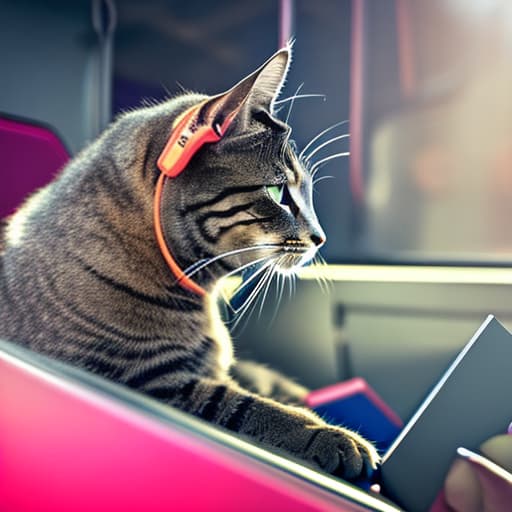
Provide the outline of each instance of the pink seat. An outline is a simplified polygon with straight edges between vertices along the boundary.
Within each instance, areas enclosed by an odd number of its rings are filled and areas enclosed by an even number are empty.
[[[48,183],[69,159],[69,154],[62,142],[49,128],[31,122],[11,119],[0,115],[0,219],[13,213],[26,197],[34,191]]]
[[[87,373],[53,361],[9,343],[0,340],[0,510],[27,512],[138,511],[256,511],[260,510],[310,512],[314,511],[360,512],[367,510],[390,512],[397,509],[342,482],[314,475],[299,466],[256,449],[178,411],[164,407],[150,399]]]

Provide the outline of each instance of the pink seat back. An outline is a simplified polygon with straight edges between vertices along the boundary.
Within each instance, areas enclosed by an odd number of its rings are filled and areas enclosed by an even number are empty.
[[[335,492],[298,476],[278,468],[276,462],[245,452],[240,441],[230,441],[230,437],[196,420],[111,383],[47,359],[0,340],[0,510],[27,512],[145,511],[242,511],[353,512],[398,510],[339,481]]]
[[[26,197],[34,191],[48,183],[68,160],[70,155],[58,137],[48,128],[25,121],[14,120],[0,116],[0,219],[13,213]]]

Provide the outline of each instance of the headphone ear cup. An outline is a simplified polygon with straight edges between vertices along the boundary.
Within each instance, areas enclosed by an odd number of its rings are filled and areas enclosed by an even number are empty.
[[[218,141],[220,137],[210,125],[201,121],[201,112],[204,107],[204,102],[190,108],[176,118],[173,124],[172,132],[157,162],[157,165],[160,171],[167,176],[173,178],[179,175],[186,167],[192,157],[200,148],[205,143]]]

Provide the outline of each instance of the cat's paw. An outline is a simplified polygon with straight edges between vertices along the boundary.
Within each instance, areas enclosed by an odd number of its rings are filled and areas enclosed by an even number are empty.
[[[314,426],[309,429],[314,431],[305,449],[305,457],[321,470],[348,480],[354,480],[358,478],[370,476],[377,467],[380,458],[374,446],[355,432],[334,426]]]

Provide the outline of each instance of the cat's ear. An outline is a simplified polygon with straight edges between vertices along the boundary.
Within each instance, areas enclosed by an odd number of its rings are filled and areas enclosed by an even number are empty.
[[[226,92],[208,99],[204,102],[191,108],[180,115],[174,122],[172,133],[164,149],[160,155],[157,165],[164,174],[170,177],[175,177],[180,174],[197,150],[205,143],[217,142],[223,137],[231,123],[236,118],[238,128],[243,131],[250,122],[251,110],[255,107],[262,108],[271,112],[274,100],[278,95],[286,77],[291,50],[287,47],[277,52],[259,68]],[[277,125],[281,122],[275,120]],[[282,128],[287,127],[281,123]]]
[[[272,112],[273,103],[278,96],[285,81],[291,57],[291,47],[285,47],[277,52],[255,71],[246,77],[228,91],[212,98],[206,103],[204,110],[210,119],[216,118],[216,122],[221,126],[226,119],[232,119],[236,116],[245,118],[250,107],[259,107]]]
[[[255,104],[265,107],[270,111],[284,84],[288,70],[291,56],[289,46],[278,51],[257,70],[244,80],[254,80],[252,85],[248,100],[251,104]]]

